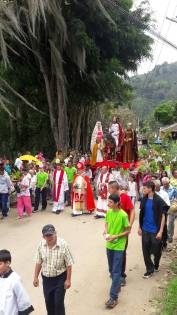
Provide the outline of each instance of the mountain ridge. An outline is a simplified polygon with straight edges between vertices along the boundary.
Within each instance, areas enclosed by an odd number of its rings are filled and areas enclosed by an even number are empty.
[[[132,109],[138,117],[141,122],[145,121],[148,117],[161,102],[177,100],[177,62],[169,63],[166,62],[161,65],[157,65],[153,70],[148,73],[134,76],[130,78],[130,83],[133,89]]]

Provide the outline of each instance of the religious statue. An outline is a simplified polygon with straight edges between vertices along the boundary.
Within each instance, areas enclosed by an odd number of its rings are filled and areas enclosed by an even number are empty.
[[[108,133],[106,133],[104,139],[104,159],[107,160],[115,160],[116,158],[116,151],[115,153],[116,146],[115,139]]]
[[[103,132],[101,122],[97,122],[93,131],[91,141],[91,150],[92,154],[91,161],[92,165],[94,165],[98,162],[102,162],[103,160]]]
[[[117,115],[114,115],[112,122],[110,126],[109,131],[110,135],[114,138],[116,145],[116,160],[120,161],[121,159],[120,153],[121,151],[122,142],[123,134],[122,125],[119,123]]]
[[[103,149],[104,147],[103,142],[100,137],[97,137],[96,142],[93,146],[93,148],[91,158],[91,164],[94,165],[98,162],[103,162]]]
[[[138,159],[138,154],[137,139],[136,132],[134,129],[133,131],[132,124],[130,123],[127,124],[127,128],[124,132],[123,139],[123,153],[122,151],[123,158],[123,162],[128,163],[136,162]]]
[[[93,147],[96,142],[96,139],[99,138],[102,140],[103,138],[103,133],[102,126],[101,122],[98,121],[96,124],[92,133],[91,142],[91,152],[93,149]]]

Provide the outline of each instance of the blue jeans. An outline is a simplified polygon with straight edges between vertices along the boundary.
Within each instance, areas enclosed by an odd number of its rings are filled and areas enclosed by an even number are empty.
[[[118,291],[120,287],[121,278],[122,266],[124,251],[114,250],[107,249],[107,254],[109,270],[110,274],[112,278],[112,283],[110,291],[110,298],[114,300],[118,299]]]
[[[136,201],[136,197],[132,196],[131,195],[131,199],[134,206],[135,206]]]
[[[7,206],[8,202],[8,198],[9,194],[7,193],[0,193],[0,204],[2,211],[2,215],[5,217],[7,217],[8,212],[9,208],[8,210],[8,204]]]

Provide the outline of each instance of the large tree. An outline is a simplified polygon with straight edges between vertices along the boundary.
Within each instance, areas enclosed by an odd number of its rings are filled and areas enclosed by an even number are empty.
[[[157,121],[163,125],[168,125],[175,123],[177,119],[177,101],[167,101],[169,102],[164,102],[158,105],[155,110],[154,112],[154,116]]]
[[[1,79],[1,94],[0,103],[13,120],[13,111],[5,98],[5,91],[9,91],[41,115],[47,112],[49,116],[51,129],[57,149],[66,150],[69,145],[79,147],[81,138],[81,130],[87,130],[89,114],[92,109],[107,98],[122,103],[126,100],[128,86],[124,81],[127,71],[135,70],[142,58],[149,56],[151,39],[143,32],[149,22],[149,15],[140,9],[133,13],[144,23],[144,30],[134,24],[107,0],[71,0],[67,1],[61,0],[12,0],[0,2],[0,48],[4,62],[7,67],[19,62],[24,67],[34,67],[45,83],[41,87],[41,91],[45,88],[47,103],[47,108],[37,102],[32,104],[31,99],[20,98],[23,92],[13,88],[9,86],[14,84],[8,79]],[[123,0],[119,2],[129,13],[132,7],[132,1]],[[83,137],[87,139],[87,134]]]

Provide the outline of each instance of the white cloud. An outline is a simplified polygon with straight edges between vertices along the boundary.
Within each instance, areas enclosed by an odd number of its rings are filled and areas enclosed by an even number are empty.
[[[160,34],[166,38],[177,46],[177,23],[170,22],[166,18],[166,16],[175,18],[177,15],[177,0],[149,0],[150,6],[152,10],[152,19],[156,19],[156,27],[157,25],[156,31],[162,33]],[[152,48],[152,52],[153,60],[146,60],[140,64],[138,70],[138,74],[144,73],[152,70],[156,64],[161,64],[165,62],[171,63],[177,61],[177,50],[171,47],[159,40],[155,40],[155,42]],[[135,5],[137,5],[142,1],[138,0],[134,0]]]

